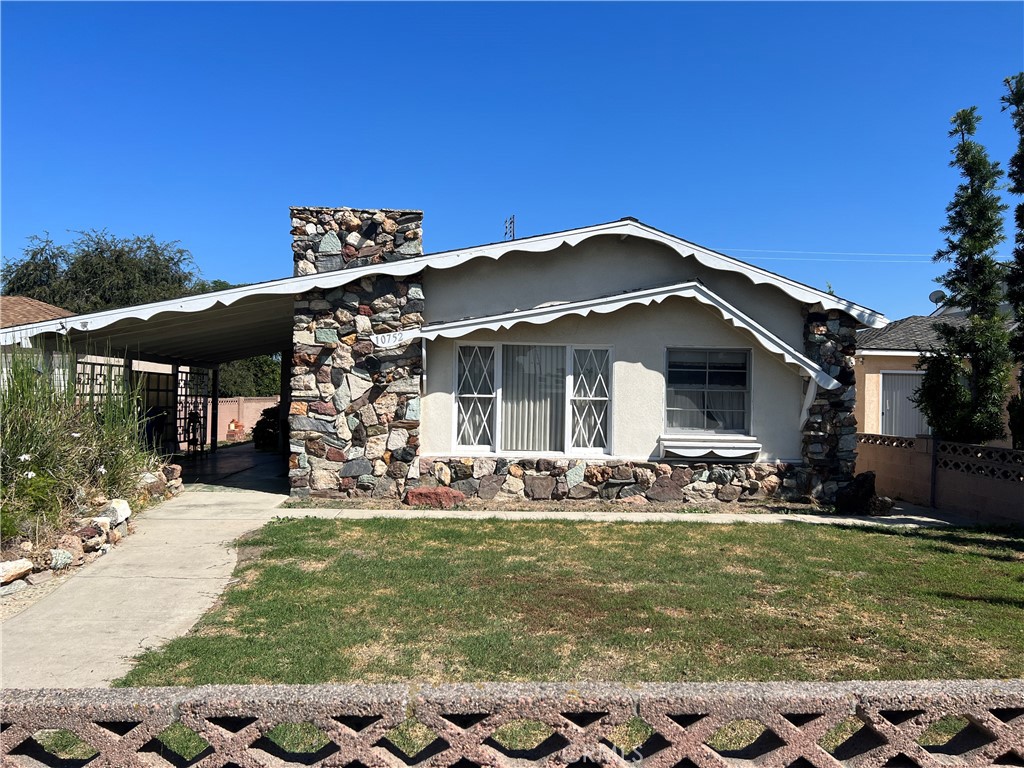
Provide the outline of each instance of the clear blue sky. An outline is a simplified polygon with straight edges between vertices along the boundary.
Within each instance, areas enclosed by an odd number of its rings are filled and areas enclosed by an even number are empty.
[[[250,282],[291,275],[288,205],[423,208],[428,252],[501,240],[504,219],[514,212],[520,237],[630,216],[823,289],[829,281],[837,293],[895,318],[931,310],[927,297],[943,268],[930,263],[957,179],[949,161],[948,119],[958,109],[976,104],[984,115],[979,138],[1005,166],[1015,144],[1008,116],[999,110],[1004,78],[1024,68],[1024,3],[664,3],[648,4],[2,3],[2,246],[5,259],[19,254],[29,234],[104,227],[119,235],[152,233],[190,248],[205,277]],[[844,252],[899,255],[826,255]]]

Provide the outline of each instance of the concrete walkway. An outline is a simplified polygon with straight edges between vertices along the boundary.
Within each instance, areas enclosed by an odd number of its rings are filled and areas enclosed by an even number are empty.
[[[131,669],[133,656],[186,633],[214,603],[226,587],[237,561],[232,541],[281,514],[277,507],[288,497],[282,492],[239,489],[263,486],[279,489],[282,481],[263,466],[264,459],[241,461],[242,469],[235,468],[242,456],[230,454],[232,449],[209,461],[207,467],[185,466],[185,476],[194,482],[183,495],[146,510],[135,521],[136,531],[106,555],[87,566],[29,607],[0,624],[0,686],[7,688],[52,687],[104,687]],[[295,510],[291,516],[321,516],[321,510]],[[270,453],[267,461],[280,462],[280,457]]]
[[[227,450],[185,468],[188,491],[146,511],[135,520],[136,532],[112,550],[0,625],[0,686],[7,688],[67,687],[105,687],[131,669],[133,656],[188,632],[200,617],[211,608],[227,586],[237,560],[231,542],[278,516],[362,519],[375,517],[534,520],[539,519],[642,522],[763,523],[803,522],[840,525],[939,526],[966,522],[919,508],[897,508],[892,516],[881,518],[845,518],[799,514],[673,513],[623,508],[619,511],[482,511],[279,509],[286,499],[277,456],[239,448]]]

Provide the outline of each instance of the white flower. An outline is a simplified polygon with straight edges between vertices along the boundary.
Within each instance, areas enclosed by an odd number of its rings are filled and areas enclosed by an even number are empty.
[[[101,475],[105,475],[107,472],[106,468],[102,465],[101,465],[96,469],[97,473]]]
[[[23,476],[29,479],[35,478],[36,474],[36,473],[32,471],[27,471],[23,473]]]
[[[76,439],[81,437],[81,433],[77,432],[72,432],[71,435],[72,438],[76,438]]]
[[[25,453],[26,454],[21,454],[18,458],[19,463],[20,462],[25,462],[31,460],[31,454]]]

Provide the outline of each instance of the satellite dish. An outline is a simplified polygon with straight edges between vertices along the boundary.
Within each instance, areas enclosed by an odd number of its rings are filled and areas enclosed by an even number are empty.
[[[933,304],[938,305],[942,303],[946,298],[946,294],[941,290],[935,290],[929,294],[928,298]]]

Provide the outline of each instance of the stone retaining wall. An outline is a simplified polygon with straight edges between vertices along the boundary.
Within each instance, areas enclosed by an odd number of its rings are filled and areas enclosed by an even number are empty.
[[[666,502],[697,503],[710,500],[730,502],[745,499],[755,500],[795,491],[795,482],[789,478],[793,468],[786,464],[761,464],[724,465],[696,463],[683,466],[652,462],[600,461],[569,459],[441,458],[419,459],[419,477],[414,484],[419,489],[448,487],[467,498],[498,499],[559,500],[617,499],[627,503]],[[410,500],[422,499],[426,503],[431,495],[417,491]]]
[[[185,728],[208,745],[199,756],[202,765],[316,765],[501,767],[593,765],[614,766],[732,768],[738,765],[880,768],[893,765],[942,768],[1021,764],[1024,754],[1024,680],[816,683],[598,684],[518,684],[287,686],[212,686],[192,689],[162,688],[4,691],[0,763],[5,766],[58,765],[34,737],[46,744],[45,729],[65,729],[99,752],[94,764],[123,766],[191,763],[170,750],[158,738],[173,724],[179,741]],[[315,752],[288,753],[267,735],[282,723],[308,723],[321,732],[325,745]],[[506,747],[502,726],[538,722],[551,735],[527,751]],[[415,722],[437,739],[414,756],[399,748],[394,730]],[[751,721],[764,732],[746,747],[722,747],[714,736],[739,726],[749,731]],[[625,742],[618,728],[636,717],[648,725],[651,735],[640,745]],[[959,733],[948,740],[929,737],[929,731],[941,718],[953,718]]]

